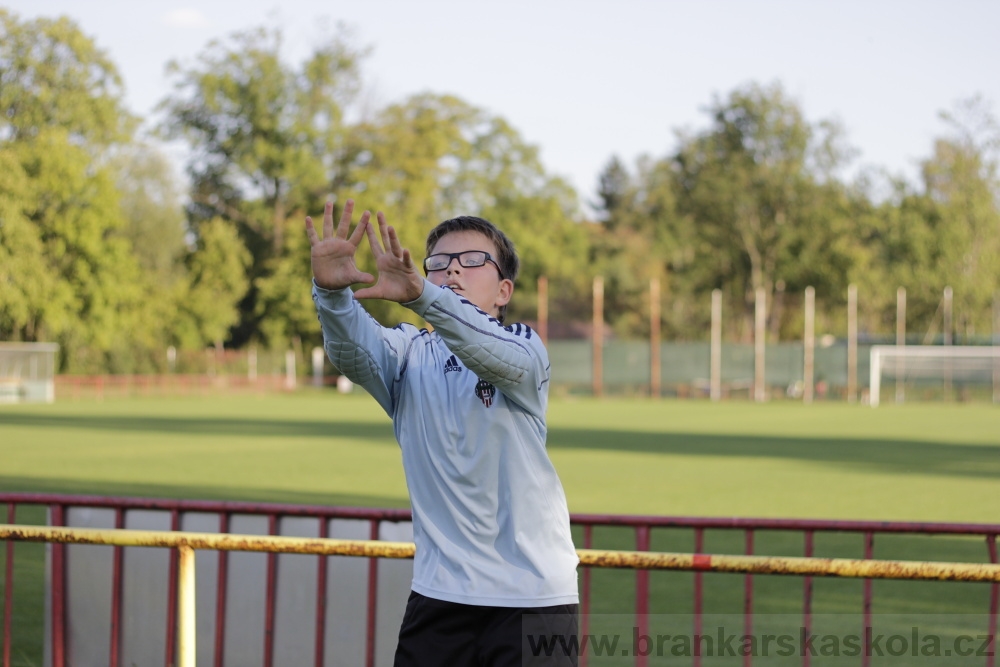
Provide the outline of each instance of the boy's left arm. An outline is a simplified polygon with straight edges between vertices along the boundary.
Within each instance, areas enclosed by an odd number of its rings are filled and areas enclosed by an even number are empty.
[[[403,304],[422,316],[442,337],[451,351],[478,377],[494,385],[507,397],[537,416],[544,419],[550,375],[550,367],[547,352],[536,331],[520,323],[507,327],[450,289],[440,287],[426,281],[422,294],[417,300]]]

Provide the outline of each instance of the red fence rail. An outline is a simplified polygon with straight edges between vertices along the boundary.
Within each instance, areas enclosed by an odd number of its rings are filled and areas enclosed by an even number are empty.
[[[998,563],[997,542],[1000,524],[986,524],[687,517],[572,514],[571,523],[582,528],[584,549],[593,548],[593,527],[602,526],[633,527],[637,551],[649,551],[653,529],[688,528],[694,531],[694,553],[704,553],[705,530],[743,530],[746,555],[753,555],[756,530],[801,532],[804,537],[804,556],[814,556],[814,534],[824,532],[855,533],[863,536],[865,560],[873,558],[875,534],[954,535],[984,537],[988,562]],[[7,504],[7,523],[14,524],[17,505],[47,506],[52,526],[64,526],[68,508],[102,508],[115,510],[115,527],[125,527],[125,514],[131,510],[156,510],[170,512],[172,530],[179,530],[183,513],[194,512],[219,514],[219,533],[228,533],[232,515],[254,515],[267,517],[269,535],[275,535],[282,517],[308,517],[320,519],[320,537],[326,537],[328,522],[333,519],[368,520],[371,539],[378,540],[380,523],[411,521],[410,510],[338,507],[244,502],[103,497],[57,494],[0,493],[0,504]],[[64,544],[53,544],[51,566],[51,650],[53,667],[66,667],[66,565]],[[110,667],[118,667],[122,605],[123,547],[114,548]],[[213,666],[223,667],[228,552],[219,551]],[[2,667],[11,666],[14,543],[9,540],[6,546]],[[276,597],[276,554],[268,554],[265,608],[264,667],[273,666],[273,640]],[[368,563],[368,606],[366,612],[365,665],[373,667],[375,658],[376,589],[378,582],[378,562],[374,557]],[[327,558],[318,557],[318,569],[314,665],[323,666],[326,605]],[[176,555],[172,549],[169,581],[167,637],[164,664],[168,667],[176,660]],[[650,594],[649,571],[637,569],[635,604],[637,632],[646,634]],[[1000,584],[992,583],[987,612],[989,646],[995,646],[1000,590]],[[581,635],[586,635],[591,599],[591,568],[584,568],[581,577]],[[754,593],[753,574],[744,575],[743,613],[745,634],[752,634]],[[694,571],[694,636],[700,635],[703,612],[703,571]],[[813,581],[809,576],[803,577],[803,628],[811,629]],[[865,627],[871,627],[872,593],[871,580],[864,580],[862,611]],[[995,650],[986,655],[986,667],[995,667]],[[634,657],[639,667],[646,665],[646,656],[638,654]],[[696,650],[692,664],[699,666],[702,658]],[[803,652],[803,665],[809,667],[809,653]],[[870,658],[863,650],[862,665],[867,666]],[[750,666],[751,655],[744,656],[744,665]],[[581,655],[581,667],[586,666],[586,655]]]
[[[85,399],[104,399],[132,397],[203,396],[225,392],[264,393],[289,391],[288,378],[283,375],[260,375],[253,379],[237,375],[180,374],[148,375],[129,375],[57,375],[54,380],[56,393],[60,398],[74,401]]]

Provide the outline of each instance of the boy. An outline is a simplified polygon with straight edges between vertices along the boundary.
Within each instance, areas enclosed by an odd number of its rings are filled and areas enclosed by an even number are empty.
[[[513,244],[493,224],[479,218],[463,217],[442,222],[428,235],[423,277],[380,211],[377,215],[378,234],[366,210],[351,233],[353,201],[348,200],[335,233],[331,203],[325,204],[322,239],[307,217],[314,281],[313,293],[329,358],[348,378],[364,387],[392,418],[402,457],[412,509],[416,549],[412,589],[402,624],[395,659],[395,666],[576,664],[575,651],[554,651],[546,663],[527,654],[521,620],[546,634],[575,639],[578,602],[576,572],[578,561],[571,539],[565,494],[545,449],[547,393],[550,376],[547,352],[536,333],[522,324],[502,325],[519,267]],[[433,333],[404,323],[392,329],[380,326],[355,300],[369,298],[393,300],[415,311],[434,327]],[[376,259],[378,277],[358,271],[353,258],[364,234]],[[375,282],[351,295],[350,284]]]

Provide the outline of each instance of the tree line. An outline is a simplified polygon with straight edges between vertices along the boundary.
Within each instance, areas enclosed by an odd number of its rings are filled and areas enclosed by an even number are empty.
[[[68,18],[26,20],[0,8],[0,340],[59,342],[63,372],[138,372],[163,369],[165,348],[309,348],[321,341],[310,293],[309,247],[301,227],[306,214],[318,214],[327,198],[339,204],[350,198],[385,211],[407,245],[420,255],[427,230],[448,216],[476,214],[496,222],[517,242],[523,268],[509,318],[532,320],[538,277],[548,278],[551,321],[589,321],[592,277],[605,277],[605,319],[619,337],[639,337],[649,332],[647,286],[654,277],[663,285],[662,332],[665,339],[703,339],[708,331],[710,293],[721,289],[728,312],[726,337],[746,341],[752,336],[754,294],[761,288],[769,295],[769,335],[776,340],[802,335],[801,294],[808,285],[816,289],[818,332],[838,333],[848,284],[859,285],[865,331],[894,330],[896,286],[907,288],[909,316],[918,328],[933,326],[944,287],[954,288],[956,334],[970,339],[992,333],[992,303],[1000,287],[1000,131],[988,103],[973,96],[949,112],[915,183],[880,172],[843,177],[854,153],[836,122],[810,120],[779,83],[749,83],[709,101],[702,127],[677,132],[675,149],[627,164],[612,155],[600,175],[594,216],[585,215],[577,192],[542,166],[537,147],[527,143],[510,122],[449,94],[421,93],[376,109],[365,105],[361,67],[367,51],[342,32],[319,44],[298,64],[283,60],[280,30],[261,28],[207,44],[194,61],[168,63],[172,87],[160,104],[153,134],[123,105],[124,87],[114,62]],[[178,179],[161,145],[180,141],[187,153],[184,179]],[[414,317],[393,304],[372,303],[369,309],[384,323]]]

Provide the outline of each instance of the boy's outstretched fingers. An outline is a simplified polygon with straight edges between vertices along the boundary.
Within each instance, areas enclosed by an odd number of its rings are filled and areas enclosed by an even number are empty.
[[[307,236],[309,240],[311,246],[315,246],[319,241],[318,235],[315,229],[313,221],[311,217],[307,216],[305,219],[305,224]]]
[[[353,246],[358,247],[364,234],[370,226],[369,222],[370,214],[367,210],[362,215],[356,227],[348,240]]]
[[[396,230],[391,226],[387,226],[387,238],[388,236],[387,246],[394,255],[402,258],[404,250],[399,240]]]
[[[337,230],[337,236],[345,240],[348,238],[354,207],[354,200],[348,199],[345,204]],[[333,203],[328,201],[324,221],[329,217],[330,231],[332,236],[332,213]]]
[[[376,215],[383,248],[387,251],[391,251],[391,246],[388,231],[392,227],[387,227],[386,219],[383,213],[380,210]]]
[[[359,244],[371,214],[366,210],[362,215],[353,233],[348,238],[353,210],[353,200],[347,200],[344,212],[337,227],[336,234],[339,238],[347,240],[355,246]],[[316,229],[315,224],[311,216],[307,216],[305,220],[306,233],[312,247],[324,239],[330,239],[334,237],[333,217],[333,202],[327,202],[324,207],[323,224],[323,234],[321,238]]]
[[[385,253],[378,239],[374,226],[368,223],[365,230],[374,257],[377,259]],[[380,214],[378,217],[380,228],[384,223],[384,219]]]
[[[413,266],[408,249],[403,248],[395,228],[387,224],[384,214],[380,211],[376,214],[379,230],[379,236],[376,235],[373,225],[369,225],[367,230],[369,241],[376,258],[387,253],[402,261],[404,267],[410,270]],[[378,240],[381,235],[381,244]]]

